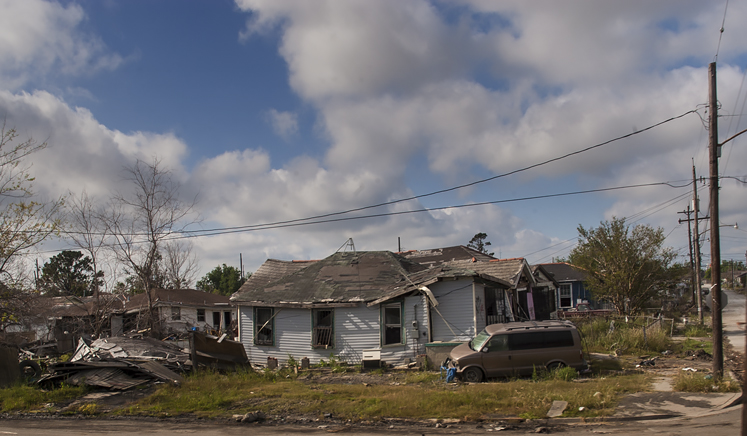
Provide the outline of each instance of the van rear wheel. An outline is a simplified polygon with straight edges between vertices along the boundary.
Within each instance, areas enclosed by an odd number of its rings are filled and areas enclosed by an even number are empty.
[[[554,362],[548,365],[547,366],[547,370],[550,372],[564,368],[566,365],[562,362]]]
[[[482,381],[483,375],[482,371],[479,368],[471,367],[463,370],[462,377],[463,381],[471,383],[478,383]]]

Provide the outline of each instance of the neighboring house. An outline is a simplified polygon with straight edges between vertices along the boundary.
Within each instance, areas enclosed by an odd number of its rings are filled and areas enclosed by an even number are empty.
[[[164,333],[180,333],[192,330],[222,332],[228,333],[232,338],[236,320],[235,309],[230,305],[229,297],[221,295],[190,289],[153,289],[151,293],[152,305],[157,322]],[[116,336],[128,331],[145,329],[149,327],[148,318],[149,303],[147,294],[141,293],[127,298],[123,311],[112,319],[112,335]]]
[[[553,276],[554,280],[558,283],[557,296],[557,304],[558,310],[568,310],[576,308],[579,303],[585,301],[591,303],[593,309],[607,308],[599,305],[593,300],[591,292],[585,286],[584,282],[587,277],[587,273],[583,270],[575,267],[567,263],[551,263],[541,265],[545,270]]]
[[[294,262],[267,260],[230,299],[238,306],[239,336],[252,362],[261,362],[272,357],[280,360],[308,358],[314,363],[333,354],[342,361],[360,363],[365,352],[372,352],[384,362],[394,364],[403,363],[425,353],[426,344],[463,342],[469,340],[487,324],[492,313],[490,308],[503,307],[506,318],[513,319],[507,281],[470,268],[434,263],[429,266],[417,263],[399,254],[386,251],[336,253],[320,261]]]
[[[74,350],[77,339],[83,335],[110,335],[110,324],[112,314],[121,310],[123,306],[122,299],[115,295],[102,293],[99,297],[80,297],[72,296],[50,297],[38,296],[29,301],[27,312],[16,325],[8,326],[0,336],[0,341],[19,345],[38,341],[39,345],[51,343],[58,353],[66,353]]]

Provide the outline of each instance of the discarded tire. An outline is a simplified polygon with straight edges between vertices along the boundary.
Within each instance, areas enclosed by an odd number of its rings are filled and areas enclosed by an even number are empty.
[[[30,360],[24,360],[19,363],[20,372],[23,377],[28,380],[38,379],[41,375],[42,371],[38,363],[34,361]]]

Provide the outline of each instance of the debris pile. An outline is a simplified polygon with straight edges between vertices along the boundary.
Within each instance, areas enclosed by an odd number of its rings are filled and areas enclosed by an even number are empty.
[[[172,342],[148,337],[140,338],[124,336],[98,339],[92,342],[81,338],[75,353],[69,362],[52,363],[48,367],[48,373],[39,378],[38,384],[56,384],[64,382],[75,385],[85,385],[120,390],[128,389],[147,383],[171,383],[178,386],[184,379],[178,374],[192,370],[197,366],[207,366],[223,370],[234,370],[239,366],[250,366],[244,347],[240,343],[226,339],[226,335],[219,337],[193,332],[187,347],[183,347]]]
[[[115,360],[111,361],[85,362],[86,361],[56,363],[48,367],[49,373],[44,375],[39,379],[38,384],[54,384],[64,382],[74,385],[85,385],[120,390],[126,390],[143,384],[155,382],[166,382],[178,385],[183,382],[184,378],[155,361],[134,362],[123,360]]]

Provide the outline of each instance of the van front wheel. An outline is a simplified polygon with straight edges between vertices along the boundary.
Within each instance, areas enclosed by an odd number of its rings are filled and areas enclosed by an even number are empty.
[[[471,383],[478,383],[482,381],[483,377],[482,371],[478,368],[474,367],[470,367],[463,371],[462,376],[463,381]]]

